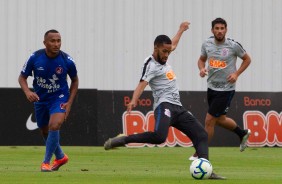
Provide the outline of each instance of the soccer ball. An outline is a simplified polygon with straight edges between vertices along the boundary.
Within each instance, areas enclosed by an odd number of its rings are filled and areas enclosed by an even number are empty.
[[[193,178],[198,179],[208,179],[211,175],[213,170],[212,167],[211,163],[206,159],[204,158],[198,158],[191,163],[190,168],[190,172]]]

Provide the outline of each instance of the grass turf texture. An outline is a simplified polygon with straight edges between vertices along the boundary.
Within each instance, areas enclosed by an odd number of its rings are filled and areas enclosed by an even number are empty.
[[[281,172],[282,166],[281,148],[247,148],[246,151],[241,153],[237,147],[221,148],[210,147],[210,160],[213,165],[214,171],[219,174],[228,178],[227,180],[207,180],[203,181],[194,179],[190,176],[189,169],[190,162],[187,158],[194,152],[194,148],[184,148],[180,147],[168,148],[121,148],[113,150],[104,151],[103,147],[63,147],[64,151],[68,154],[70,160],[67,164],[62,166],[58,172],[44,173],[40,172],[40,165],[43,158],[45,147],[37,147],[31,146],[27,147],[21,146],[6,147],[2,146],[0,149],[0,183],[3,184],[9,183],[13,184],[32,183],[58,183],[62,184],[69,183],[89,183],[128,184],[136,183],[145,184],[170,184],[187,183],[192,184],[196,183],[253,184],[263,184],[267,183],[276,184],[281,184],[282,180],[282,176]]]

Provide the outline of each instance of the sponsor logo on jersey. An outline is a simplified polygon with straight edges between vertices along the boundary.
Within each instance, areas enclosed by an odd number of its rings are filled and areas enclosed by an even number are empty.
[[[38,67],[37,70],[39,70],[43,71],[45,69],[42,67]]]
[[[63,73],[63,68],[61,67],[57,67],[56,69],[56,73],[59,74]]]
[[[226,61],[217,60],[213,58],[210,58],[209,61],[209,66],[213,68],[225,68],[227,66]]]
[[[226,82],[209,82],[210,85],[214,88],[221,89],[225,89],[227,87],[228,83]]]
[[[168,80],[172,80],[176,78],[176,76],[174,72],[172,71],[174,70],[169,70],[166,74],[166,76]]]
[[[46,89],[47,89],[47,93],[51,93],[56,92],[59,88],[60,90],[60,84],[58,84],[55,82],[59,80],[59,79],[56,75],[55,73],[53,76],[52,74],[52,79],[48,79],[51,83],[52,84],[48,84],[46,79],[45,79],[41,77],[36,77],[36,84],[40,87]]]

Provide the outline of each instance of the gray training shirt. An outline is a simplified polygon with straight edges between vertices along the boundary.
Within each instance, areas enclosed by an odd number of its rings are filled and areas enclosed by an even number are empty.
[[[142,71],[142,75],[140,81],[146,81],[148,82],[153,94],[154,99],[154,103],[153,107],[154,111],[158,105],[163,102],[167,102],[181,106],[180,97],[178,87],[176,81],[176,77],[170,65],[166,63],[166,64],[162,65],[156,61],[152,55],[145,59],[144,64]]]
[[[210,89],[218,91],[228,91],[235,90],[235,83],[229,83],[226,78],[232,73],[238,70],[236,68],[236,63],[237,57],[242,58],[246,52],[241,45],[237,42],[229,38],[226,38],[224,43],[218,45],[215,43],[214,36],[212,36],[203,42],[201,50],[201,55],[207,57],[208,67],[208,75],[207,84]]]

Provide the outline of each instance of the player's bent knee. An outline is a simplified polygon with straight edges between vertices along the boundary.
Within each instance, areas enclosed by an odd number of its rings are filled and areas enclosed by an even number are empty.
[[[216,121],[212,120],[207,121],[205,122],[205,126],[206,128],[209,127],[214,127],[216,123]]]
[[[54,131],[59,130],[61,126],[62,123],[49,123],[49,130]]]

